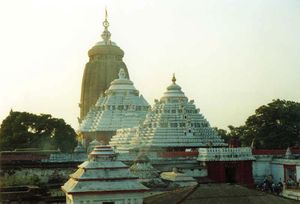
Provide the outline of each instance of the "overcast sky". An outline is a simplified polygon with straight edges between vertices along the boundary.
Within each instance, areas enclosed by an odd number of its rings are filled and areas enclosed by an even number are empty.
[[[127,65],[132,80],[137,88],[151,105],[156,98],[161,97],[166,88],[171,82],[172,73],[176,73],[177,81],[189,99],[194,99],[196,105],[212,125],[224,128],[229,125],[240,125],[260,106],[278,98],[300,102],[300,0],[178,0],[150,1],[134,0],[98,1],[37,0],[8,0],[0,2],[0,122],[9,114],[10,109],[37,113],[49,113],[55,117],[62,118],[76,129],[78,128],[77,119],[79,113],[80,87],[85,64],[88,60],[87,52],[99,39],[103,29],[104,9],[107,5],[112,38],[125,52],[124,61]]]

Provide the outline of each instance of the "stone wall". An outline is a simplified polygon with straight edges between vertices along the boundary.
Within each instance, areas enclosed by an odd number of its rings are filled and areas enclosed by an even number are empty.
[[[259,183],[263,182],[264,178],[269,175],[270,175],[272,171],[271,170],[271,163],[273,156],[271,155],[263,155],[257,156],[256,154],[255,159],[256,159],[253,163],[252,168],[254,181],[255,183]]]
[[[272,163],[271,166],[271,173],[270,173],[273,177],[273,182],[278,183],[279,181],[283,182],[284,180],[284,171],[283,164],[277,164]]]

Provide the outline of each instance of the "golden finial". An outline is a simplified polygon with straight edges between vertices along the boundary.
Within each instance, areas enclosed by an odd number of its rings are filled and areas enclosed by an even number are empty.
[[[175,73],[173,73],[172,81],[175,85],[176,80]]]
[[[105,10],[105,20],[103,22],[104,30],[101,36],[105,43],[106,44],[110,44],[111,42],[110,40],[111,34],[108,30],[109,24],[108,19],[107,21],[108,13],[106,7]]]
[[[103,23],[104,28],[107,29],[109,27],[109,23],[107,19],[108,15],[107,8],[105,8],[105,19]]]

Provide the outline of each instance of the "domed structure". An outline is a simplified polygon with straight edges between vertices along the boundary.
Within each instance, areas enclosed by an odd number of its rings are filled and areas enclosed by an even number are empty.
[[[168,86],[166,91],[161,98],[159,102],[157,99],[152,109],[149,113],[148,113],[144,122],[140,127],[138,133],[131,141],[132,145],[139,149],[152,149],[168,151],[184,151],[187,149],[195,149],[201,147],[211,146],[218,147],[227,146],[224,142],[224,140],[211,128],[209,123],[195,106],[193,100],[189,101],[188,99],[182,91],[180,86],[176,82],[175,76],[173,75],[172,84]]]
[[[137,126],[144,120],[150,106],[149,105],[142,95],[139,95],[139,91],[133,86],[133,82],[127,78],[126,73],[124,69],[120,69],[119,78],[114,80],[111,84],[109,88],[105,91],[104,96],[99,97],[98,101],[96,102],[95,106],[91,107],[90,110],[82,122],[80,126],[80,131],[86,141],[85,144],[89,144],[87,142],[95,138],[107,144],[111,137],[111,136],[115,134],[117,129],[124,128],[129,128]]]
[[[97,43],[88,51],[89,61],[85,67],[83,76],[82,80],[80,105],[80,117],[79,122],[81,123],[82,119],[86,116],[91,106],[95,105],[96,102],[100,95],[104,94],[105,91],[109,86],[111,82],[118,77],[118,74],[121,67],[123,68],[129,78],[128,72],[125,64],[122,59],[123,59],[124,53],[122,49],[116,45],[116,43],[112,42],[110,38],[111,34],[108,29],[109,23],[107,20],[107,13],[106,11],[105,21],[103,22],[104,30],[101,36],[103,40]]]

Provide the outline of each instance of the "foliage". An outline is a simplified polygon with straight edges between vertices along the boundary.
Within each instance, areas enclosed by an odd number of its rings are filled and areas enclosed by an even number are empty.
[[[18,186],[27,185],[32,185],[39,186],[43,184],[40,179],[36,174],[32,174],[34,175],[30,175],[22,177],[15,175],[11,175],[7,177],[0,177],[0,187]]]
[[[213,128],[222,139],[224,139],[225,142],[228,143],[230,139],[230,135],[229,135],[227,130],[222,129],[215,127]]]
[[[29,148],[52,149],[59,149],[63,152],[71,152],[76,145],[76,134],[74,130],[70,125],[66,124],[63,119],[53,118],[48,114],[44,114],[36,115],[31,113],[11,111],[10,113],[3,121],[0,128],[0,151],[9,150],[14,150],[17,148]]]
[[[253,143],[255,148],[278,149],[282,149],[286,148],[290,146],[296,146],[300,144],[300,103],[295,102],[291,101],[281,100],[277,99],[266,105],[264,105],[255,110],[255,114],[250,116],[246,121],[244,126],[237,127],[229,126],[229,132],[226,132],[225,138],[236,136],[240,138],[243,146],[249,146]]]

